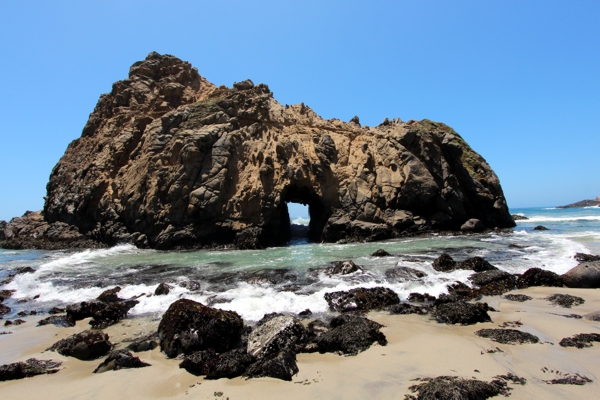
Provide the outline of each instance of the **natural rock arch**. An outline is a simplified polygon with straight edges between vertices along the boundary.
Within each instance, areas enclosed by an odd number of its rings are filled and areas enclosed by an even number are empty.
[[[446,125],[427,120],[406,122],[385,120],[379,127],[361,127],[356,117],[350,124],[335,119],[325,120],[304,104],[284,106],[275,101],[267,86],[246,81],[234,84],[234,88],[216,87],[208,82],[188,63],[171,56],[152,53],[145,60],[134,64],[127,79],[114,84],[111,93],[102,95],[80,138],[72,142],[52,173],[47,188],[44,218],[51,223],[59,221],[77,226],[81,232],[107,243],[129,241],[141,246],[161,248],[196,247],[231,244],[241,248],[256,248],[284,244],[289,237],[288,201],[308,204],[311,215],[310,236],[314,241],[375,240],[440,229],[457,229],[470,218],[478,218],[489,228],[514,226],[498,179],[484,159],[472,150],[456,132]]]

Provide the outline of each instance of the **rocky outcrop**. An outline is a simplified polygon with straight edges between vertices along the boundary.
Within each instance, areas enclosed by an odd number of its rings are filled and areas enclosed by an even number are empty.
[[[100,242],[80,233],[79,228],[70,224],[59,221],[49,223],[44,217],[43,212],[37,211],[38,212],[27,211],[23,216],[13,218],[10,222],[0,221],[0,248],[20,249],[27,248],[50,250],[68,248],[97,248],[106,247],[106,244]]]
[[[556,208],[564,209],[569,208],[573,208],[594,207],[600,207],[600,196],[597,196],[595,200],[587,199],[589,200],[584,200],[574,203],[562,206],[557,206]]]
[[[190,64],[172,56],[151,53],[145,60],[135,63],[130,69],[128,78],[114,84],[110,93],[101,96],[80,137],[71,143],[51,174],[43,214],[44,220],[50,227],[65,223],[75,236],[82,235],[106,244],[124,242],[164,249],[232,244],[240,248],[257,248],[285,243],[290,237],[290,222],[286,202],[308,204],[310,215],[309,236],[313,241],[378,240],[432,230],[458,230],[467,220],[476,219],[489,229],[514,226],[498,179],[484,159],[470,148],[457,132],[446,125],[428,120],[414,121],[386,120],[377,127],[362,126],[356,121],[324,120],[304,104],[285,106],[277,103],[267,85],[247,81],[235,83],[232,88],[216,87],[201,76]]]

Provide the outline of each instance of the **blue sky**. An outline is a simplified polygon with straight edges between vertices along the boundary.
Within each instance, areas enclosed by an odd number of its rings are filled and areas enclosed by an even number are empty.
[[[171,54],[192,63],[211,83],[228,85],[247,78],[268,84],[279,103],[290,104],[304,102],[325,118],[348,120],[357,114],[363,124],[378,125],[384,118],[427,119],[444,122],[460,133],[471,146],[485,158],[499,176],[510,207],[554,206],[600,195],[599,159],[600,75],[600,1],[440,1],[379,1],[374,5],[364,1],[260,1],[107,1],[97,2],[66,1],[4,2],[1,7],[0,42],[0,108],[2,152],[0,174],[0,219],[7,220],[28,210],[42,209],[48,175],[70,142],[79,136],[101,93],[109,92],[113,82],[127,77],[129,66],[152,51]]]

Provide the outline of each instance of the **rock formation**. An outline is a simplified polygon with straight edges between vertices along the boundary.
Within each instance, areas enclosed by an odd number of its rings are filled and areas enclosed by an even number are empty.
[[[255,85],[249,80],[233,84],[233,88],[213,86],[189,64],[172,56],[152,53],[144,60],[132,65],[127,79],[115,83],[110,93],[101,96],[79,139],[73,141],[51,173],[43,215],[48,224],[62,223],[77,227],[81,234],[107,244],[126,242],[162,249],[198,247],[231,244],[239,248],[257,248],[285,244],[290,236],[290,222],[286,202],[308,204],[310,216],[309,236],[313,241],[377,240],[434,230],[458,230],[468,219],[477,219],[488,229],[514,226],[498,179],[484,159],[472,150],[452,128],[438,122],[387,120],[377,127],[361,126],[357,117],[348,123],[336,119],[324,120],[304,104],[288,106],[277,103],[267,85]]]
[[[595,207],[600,207],[600,196],[596,196],[595,200],[588,199],[580,201],[570,204],[562,206],[555,207],[561,209],[572,208]]]

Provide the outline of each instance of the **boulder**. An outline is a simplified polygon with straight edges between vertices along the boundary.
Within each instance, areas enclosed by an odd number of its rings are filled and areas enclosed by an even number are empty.
[[[484,224],[478,219],[473,218],[468,220],[462,225],[461,224],[460,230],[464,232],[472,232],[476,233],[483,232],[486,228]]]
[[[263,323],[251,332],[248,338],[247,352],[255,358],[260,359],[274,355],[284,349],[288,349],[296,353],[304,347],[308,340],[308,333],[300,321],[292,317],[286,316],[276,316]]]
[[[358,271],[362,272],[364,270],[360,267],[350,260],[346,261],[340,261],[334,262],[332,266],[321,270],[327,275],[346,275],[351,274]]]
[[[503,271],[497,270],[489,270],[487,271],[479,272],[470,276],[469,280],[479,287],[479,292],[483,295],[499,295],[517,288],[517,278],[513,275]]]
[[[107,305],[101,301],[95,300],[91,301],[84,301],[79,303],[71,304],[66,306],[66,314],[69,319],[73,321],[78,321],[87,318],[93,317],[95,313],[103,309]]]
[[[600,261],[594,261],[590,262],[584,262],[571,269],[561,276],[565,286],[572,288],[600,288]]]
[[[413,268],[407,267],[397,267],[386,270],[385,273],[386,278],[390,281],[411,281],[418,280],[428,275],[426,273]]]
[[[288,349],[284,349],[271,357],[260,360],[250,365],[244,374],[247,378],[270,377],[280,379],[287,381],[291,381],[293,376],[299,372],[296,362],[296,354],[292,351]]]
[[[95,373],[101,373],[112,370],[128,369],[133,368],[139,368],[146,367],[151,365],[140,360],[139,358],[132,355],[131,352],[125,349],[121,349],[110,352],[106,359],[92,372]]]
[[[4,381],[21,379],[43,374],[52,374],[58,372],[60,369],[61,362],[57,362],[50,360],[38,360],[34,358],[30,358],[24,362],[18,362],[10,364],[7,364],[0,366],[0,381]]]
[[[456,301],[436,305],[432,314],[438,323],[469,325],[481,322],[491,322],[491,319],[487,312],[489,309],[487,303],[468,303],[464,301]]]
[[[145,351],[152,350],[158,346],[158,332],[153,333],[137,338],[131,341],[131,342],[126,348],[134,352],[140,352]]]
[[[74,357],[83,360],[89,360],[96,359],[105,355],[111,350],[112,344],[109,340],[109,336],[102,332],[84,331],[61,340],[52,345],[48,350],[55,351],[64,356]]]
[[[172,288],[172,286],[164,282],[163,282],[159,284],[155,290],[154,295],[167,295],[170,291]]]
[[[208,379],[232,378],[240,376],[245,372],[248,367],[257,360],[243,349],[234,349],[218,355],[212,348],[187,355],[180,364],[180,368],[184,368],[189,372],[195,375],[204,375]]]
[[[127,315],[129,310],[139,303],[137,300],[128,300],[126,301],[114,302],[106,304],[105,307],[95,312],[92,319],[89,323],[94,329],[102,329],[124,319]]]
[[[456,267],[456,263],[452,257],[446,253],[442,253],[432,264],[433,269],[440,272],[449,272],[453,271]]]
[[[539,225],[535,227],[534,226],[533,230],[540,231],[544,231],[549,230],[549,229],[541,225]]]
[[[373,288],[357,288],[346,291],[342,291],[327,293],[324,296],[329,305],[332,310],[340,312],[357,311],[364,311],[380,309],[400,302],[398,295],[390,289],[382,287],[377,287]]]
[[[106,303],[117,302],[125,300],[121,298],[120,298],[117,293],[121,291],[121,287],[117,286],[115,288],[106,290],[97,297],[97,300]]]
[[[158,329],[159,341],[161,349],[167,356],[171,358],[183,353],[187,355],[200,350],[213,349],[218,352],[224,352],[235,347],[240,342],[243,326],[243,322],[240,316],[232,311],[226,311],[209,307],[189,299],[181,299],[172,303],[161,319]]]
[[[518,278],[517,283],[518,288],[525,288],[533,286],[563,287],[564,283],[562,277],[553,272],[545,270],[538,268],[530,268]]]
[[[481,272],[486,271],[497,270],[498,268],[492,265],[484,259],[480,257],[472,257],[456,264],[456,269],[471,270],[475,272]]]
[[[516,214],[512,214],[511,217],[512,217],[514,221],[524,220],[528,220],[529,218],[525,217],[527,216]]]
[[[382,249],[380,249],[371,254],[372,257],[388,257],[392,255],[386,251]]]
[[[380,330],[383,326],[380,324],[363,317],[352,315],[341,315],[332,319],[330,326],[331,329],[320,334],[315,340],[317,345],[318,351],[322,353],[331,352],[346,355],[355,355],[367,349],[375,342],[383,346],[387,344],[387,340],[384,334]]]

